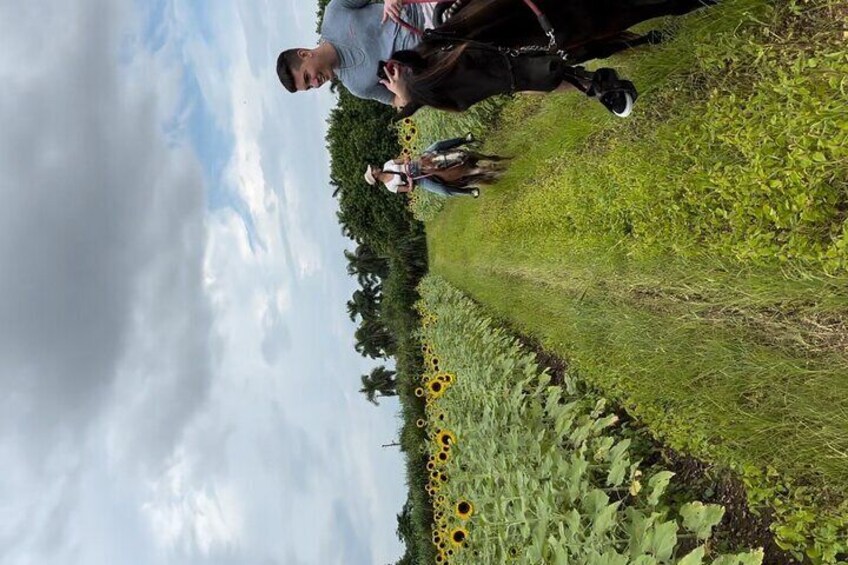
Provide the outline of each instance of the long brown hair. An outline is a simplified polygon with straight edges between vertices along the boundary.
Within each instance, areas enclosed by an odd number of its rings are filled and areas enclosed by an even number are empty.
[[[412,115],[422,106],[430,106],[438,109],[458,112],[464,109],[457,106],[451,98],[439,95],[439,86],[443,78],[455,69],[461,58],[468,48],[467,43],[458,43],[446,50],[444,44],[432,44],[425,42],[414,50],[395,52],[392,58],[405,66],[407,70],[406,79],[406,86],[413,100],[408,106],[403,108],[401,112],[401,117],[406,117]]]

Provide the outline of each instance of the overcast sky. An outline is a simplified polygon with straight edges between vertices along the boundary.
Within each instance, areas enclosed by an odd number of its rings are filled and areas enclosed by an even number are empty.
[[[279,88],[273,69],[280,48],[315,44],[315,4],[310,0],[76,0],[0,0],[0,288],[0,563],[47,565],[153,564],[352,565],[394,562],[402,551],[395,537],[395,516],[407,494],[399,452],[379,446],[396,438],[397,405],[387,402],[375,409],[358,393],[359,375],[374,366],[353,352],[353,329],[343,306],[355,287],[345,273],[344,240],[336,223],[324,140],[325,120],[334,99],[329,91],[290,96]]]

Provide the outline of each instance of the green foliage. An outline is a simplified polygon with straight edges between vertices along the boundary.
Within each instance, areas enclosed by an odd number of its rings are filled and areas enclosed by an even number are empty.
[[[414,190],[410,198],[409,208],[416,220],[423,222],[435,219],[444,206],[447,198],[422,190]]]
[[[532,355],[490,321],[478,307],[437,276],[429,276],[420,284],[425,321],[420,337],[438,359],[440,369],[456,375],[455,383],[428,409],[430,433],[448,429],[457,437],[450,447],[450,459],[439,468],[449,477],[439,488],[440,508],[449,509],[460,500],[472,501],[475,510],[468,522],[448,513],[436,522],[436,531],[449,532],[461,526],[468,530],[468,542],[451,557],[450,563],[624,563],[700,563],[708,552],[710,560],[718,558],[706,542],[683,557],[678,549],[681,538],[691,534],[704,541],[721,516],[716,507],[691,504],[679,509],[684,520],[662,499],[673,473],[645,467],[649,489],[640,490],[643,469],[617,416],[608,411],[606,401],[586,394],[579,382],[566,375],[564,384],[553,386],[549,375],[539,369]],[[754,551],[729,558],[761,564],[762,551]],[[428,448],[433,454],[441,449],[435,442]],[[624,476],[615,469],[625,467]]]
[[[486,134],[498,125],[501,113],[510,100],[507,96],[490,98],[473,106],[468,110],[462,113],[445,112],[426,107],[418,112],[412,117],[419,128],[419,139],[423,147],[440,140],[461,136],[471,132],[479,139],[485,139]]]
[[[363,176],[367,163],[383,163],[399,154],[400,148],[392,125],[393,109],[373,101],[357,99],[343,88],[339,88],[339,104],[331,113],[328,123],[327,141],[331,159],[331,182],[338,190],[339,211],[337,215],[346,235],[358,241],[365,241],[382,256],[388,256],[397,241],[422,233],[404,204],[403,198],[388,193],[379,186],[371,187],[365,181]]]

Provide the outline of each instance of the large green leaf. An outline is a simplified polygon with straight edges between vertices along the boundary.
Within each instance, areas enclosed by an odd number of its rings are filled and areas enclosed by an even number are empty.
[[[615,503],[608,505],[594,516],[592,531],[593,535],[599,537],[603,535],[615,525],[617,521],[617,511],[621,503],[616,501]]]
[[[554,560],[553,561],[553,565],[569,565],[569,561],[568,552],[563,541],[551,536],[548,540],[548,545],[552,548]]]
[[[724,515],[725,510],[722,506],[714,505],[706,505],[697,501],[685,505],[681,508],[680,513],[684,520],[683,525],[686,529],[692,532],[700,539],[704,540],[710,537],[713,527],[719,523]]]
[[[678,561],[677,565],[702,565],[705,553],[705,549],[703,546],[699,546],[688,554]]]
[[[678,526],[676,522],[672,521],[667,521],[656,525],[651,532],[650,551],[658,560],[663,561],[670,559],[677,543],[677,536]]]
[[[661,497],[664,493],[671,479],[676,474],[669,471],[661,471],[652,476],[649,482],[649,487],[651,488],[651,492],[648,498],[648,504],[654,506],[658,504]]]
[[[716,558],[712,563],[712,565],[762,565],[764,557],[764,553],[762,549],[758,549],[749,552],[741,553],[734,555],[726,555]]]

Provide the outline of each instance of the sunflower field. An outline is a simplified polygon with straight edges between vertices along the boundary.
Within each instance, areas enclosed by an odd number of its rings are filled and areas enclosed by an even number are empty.
[[[480,308],[438,276],[430,275],[420,284],[421,301],[416,305],[422,318],[421,345],[426,367],[415,394],[425,401],[427,415],[416,423],[427,433],[427,494],[434,508],[434,521],[429,537],[436,550],[436,564],[567,563],[613,564],[762,564],[763,552],[757,548],[728,553],[711,540],[713,529],[723,519],[724,507],[694,501],[670,501],[665,494],[675,474],[657,465],[643,465],[639,439],[601,397],[583,389],[578,381],[568,376],[556,384],[517,341],[487,318]]]

